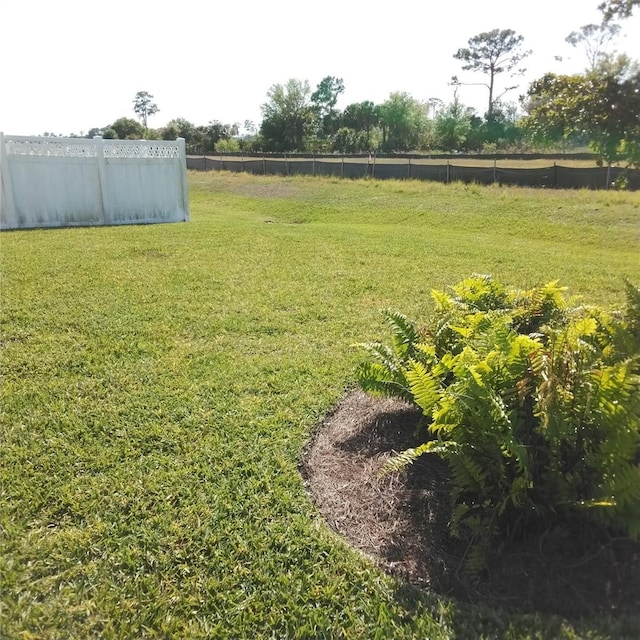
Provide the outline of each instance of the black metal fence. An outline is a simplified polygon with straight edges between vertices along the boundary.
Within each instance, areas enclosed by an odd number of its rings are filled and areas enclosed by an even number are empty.
[[[201,156],[187,156],[187,168],[195,170],[222,170],[236,172],[246,172],[261,175],[302,175],[333,176],[349,178],[404,179],[430,180],[445,183],[455,182],[514,185],[547,188],[572,189],[581,188],[596,189],[625,188],[629,190],[640,190],[640,170],[617,167],[568,167],[555,164],[541,168],[502,168],[496,164],[482,167],[462,166],[448,162],[441,164],[424,164],[408,158],[395,162],[380,162],[342,158],[338,159],[269,157],[249,157],[245,159]]]

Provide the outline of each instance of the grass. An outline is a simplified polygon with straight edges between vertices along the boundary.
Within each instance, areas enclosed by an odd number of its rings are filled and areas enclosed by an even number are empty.
[[[622,276],[640,281],[638,253],[640,193],[543,191],[412,182],[256,177],[244,174],[191,173],[191,222],[187,224],[3,232],[0,237],[2,262],[1,409],[2,431],[0,545],[3,638],[531,638],[634,638],[640,618],[573,621],[490,610],[415,591],[387,577],[342,542],[316,514],[297,471],[303,447],[321,417],[354,382],[354,371],[361,354],[350,345],[375,339],[383,333],[380,309],[388,306],[419,318],[429,310],[429,291],[455,282],[472,272],[490,273],[511,286],[525,287],[557,278],[590,303],[612,304],[622,300]]]

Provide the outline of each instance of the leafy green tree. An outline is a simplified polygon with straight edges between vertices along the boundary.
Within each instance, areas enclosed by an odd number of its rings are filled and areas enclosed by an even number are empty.
[[[436,118],[440,110],[444,107],[444,101],[437,97],[433,97],[428,99],[427,103],[429,107],[429,112],[433,120]]]
[[[118,119],[106,127],[103,133],[104,138],[125,139],[130,139],[139,140],[145,138],[145,128],[135,120],[127,117],[123,117]]]
[[[511,29],[495,30],[481,33],[469,39],[468,47],[459,49],[453,57],[464,62],[462,69],[481,73],[488,76],[488,82],[479,84],[487,87],[489,92],[487,115],[488,122],[492,121],[495,102],[509,91],[515,89],[517,85],[507,87],[496,98],[495,93],[496,76],[510,72],[512,77],[524,73],[524,69],[517,67],[523,59],[530,55],[531,51],[522,50],[523,36],[517,34]],[[462,84],[455,75],[452,80],[453,84]]]
[[[393,92],[384,103],[379,106],[379,116],[383,134],[382,148],[386,151],[405,151],[420,148],[421,140],[428,127],[428,107],[405,92]]]
[[[342,78],[338,78],[331,76],[326,76],[317,86],[316,90],[312,93],[310,99],[318,118],[318,126],[320,137],[328,137],[334,134],[339,124],[339,113],[335,108],[339,95],[344,92],[344,84]]]
[[[371,101],[364,101],[357,103],[353,103],[347,106],[342,113],[342,123],[344,127],[355,131],[359,136],[362,141],[361,148],[357,149],[359,151],[368,151],[373,150],[372,139],[372,131],[377,128],[380,122],[380,109]],[[364,134],[363,138],[360,134]]]
[[[148,117],[152,116],[159,111],[158,107],[153,101],[153,96],[144,90],[136,93],[134,100],[134,105],[133,110],[140,119],[144,128],[147,128]]]
[[[473,109],[464,106],[458,99],[457,95],[452,102],[439,110],[435,120],[435,126],[436,146],[442,150],[451,151],[456,151],[464,148],[472,129],[472,125]]]
[[[509,148],[524,141],[526,137],[526,131],[520,125],[521,115],[516,104],[511,103],[495,102],[494,107],[493,118],[491,122],[485,122],[480,125],[482,142],[496,145],[496,150],[499,148]],[[486,144],[481,146],[488,148]],[[472,128],[474,123],[472,118]]]
[[[586,133],[589,137],[591,147],[608,164],[622,160],[634,165],[640,165],[640,110],[638,99],[640,92],[640,67],[625,55],[601,60],[594,71],[586,74],[566,75],[548,74],[533,83],[529,89],[528,115],[523,123],[531,131],[534,141],[552,138],[566,138],[575,133]]]
[[[606,0],[598,6],[603,15],[604,21],[608,22],[615,19],[625,19],[630,17],[634,9],[640,6],[640,0]]]
[[[606,54],[606,49],[619,33],[621,29],[620,25],[609,22],[605,22],[599,25],[593,24],[589,24],[582,26],[579,30],[571,32],[565,40],[574,47],[582,47],[587,58],[587,71],[591,72],[595,70],[600,62]]]
[[[245,119],[243,126],[245,133],[250,136],[255,136],[258,130],[255,124],[252,120],[248,119]]]
[[[206,126],[202,126],[198,128],[200,135],[200,143],[202,147],[202,151],[209,152],[213,152],[223,149],[218,147],[218,142],[228,142],[232,137],[237,135],[239,131],[239,126],[237,123],[231,124],[226,124],[214,119]]]
[[[361,151],[358,144],[358,132],[351,128],[345,127],[339,128],[334,137],[333,143],[334,151],[346,154],[349,153],[356,153]]]
[[[170,120],[161,130],[160,129],[163,140],[174,140],[180,137],[185,139],[185,143],[188,145],[194,144],[197,140],[198,134],[196,125],[189,121],[183,118],[178,118]]]
[[[220,139],[216,144],[216,151],[226,153],[233,153],[237,152],[241,150],[239,141],[237,138],[232,137],[228,138]]]
[[[310,100],[311,89],[307,80],[303,81],[296,79],[289,79],[284,85],[276,84],[271,86],[267,93],[268,101],[261,106],[263,120],[260,129],[260,134],[264,142],[265,150],[274,151],[303,151],[305,147],[305,138],[312,133],[315,116]]]

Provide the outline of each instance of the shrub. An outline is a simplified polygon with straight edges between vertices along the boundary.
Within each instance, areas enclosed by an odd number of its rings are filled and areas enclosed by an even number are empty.
[[[384,313],[393,333],[392,345],[374,343],[363,345],[371,356],[359,369],[359,384],[368,392],[404,398],[420,406],[431,437],[421,446],[403,452],[389,462],[389,469],[399,469],[426,453],[438,454],[448,461],[452,476],[452,534],[470,538],[472,552],[469,558],[471,569],[480,569],[487,548],[533,527],[572,517],[597,522],[636,538],[640,536],[640,291],[627,282],[627,307],[613,311],[569,304],[557,282],[526,291],[510,290],[487,276],[473,276],[452,287],[450,293],[434,290],[435,311],[428,327],[420,330],[400,312]]]

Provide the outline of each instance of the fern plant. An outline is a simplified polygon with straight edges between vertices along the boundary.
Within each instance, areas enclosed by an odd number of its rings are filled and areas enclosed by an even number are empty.
[[[611,312],[596,308],[571,306],[557,282],[526,291],[509,290],[487,276],[473,276],[452,287],[450,292],[434,291],[435,312],[428,328],[419,331],[414,323],[398,312],[384,312],[393,335],[391,344],[374,343],[363,345],[370,357],[358,371],[360,385],[367,392],[405,398],[420,407],[432,438],[391,460],[389,469],[400,469],[424,453],[438,454],[448,461],[452,473],[453,535],[472,537],[471,568],[479,568],[489,545],[540,522],[571,516],[596,521],[640,538],[640,290],[627,282],[627,308]]]

